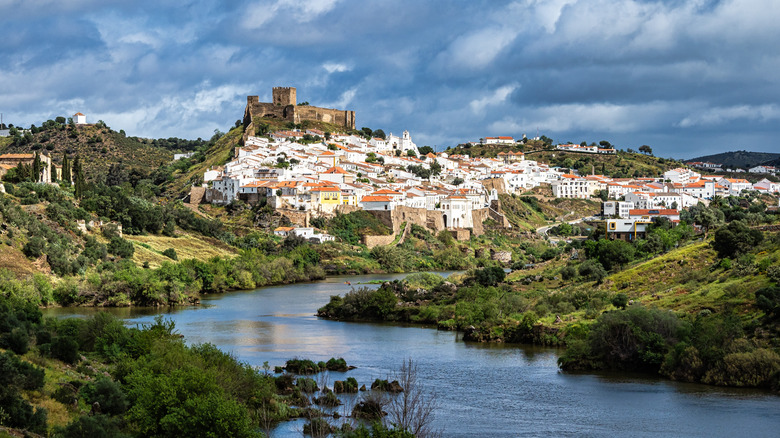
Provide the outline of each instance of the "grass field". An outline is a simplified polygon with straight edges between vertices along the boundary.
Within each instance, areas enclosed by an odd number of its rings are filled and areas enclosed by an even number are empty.
[[[231,257],[237,254],[235,250],[215,239],[200,237],[185,233],[179,233],[179,237],[170,237],[149,235],[141,236],[123,236],[128,240],[134,243],[135,251],[132,259],[139,267],[148,262],[150,268],[160,267],[161,263],[172,260],[161,253],[171,247],[176,251],[178,260],[195,259],[204,261],[216,256]]]

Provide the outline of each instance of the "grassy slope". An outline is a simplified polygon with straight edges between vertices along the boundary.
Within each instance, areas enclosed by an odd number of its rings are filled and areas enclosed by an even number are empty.
[[[205,171],[212,167],[222,165],[232,159],[234,150],[241,140],[242,132],[242,128],[234,128],[222,137],[212,146],[205,153],[206,157],[205,160],[192,166],[184,172],[178,172],[174,173],[174,180],[166,186],[165,191],[168,195],[176,198],[180,198],[189,192],[193,180],[201,180]]]
[[[172,260],[161,253],[168,248],[173,248],[176,252],[179,260],[194,259],[205,261],[216,256],[231,257],[237,254],[236,250],[215,239],[189,233],[179,233],[179,237],[172,237],[148,235],[142,236],[123,236],[134,243],[135,251],[132,259],[139,267],[148,261],[150,269],[158,267],[163,263]]]
[[[512,272],[507,278],[514,288],[533,303],[542,297],[558,293],[590,293],[600,291],[610,294],[623,293],[633,300],[644,305],[693,314],[705,309],[718,312],[730,309],[736,310],[744,319],[753,319],[762,315],[755,305],[754,291],[771,284],[766,274],[758,271],[747,273],[739,271],[737,267],[726,269],[716,266],[717,255],[710,245],[711,239],[707,241],[697,241],[648,260],[635,262],[622,271],[609,275],[601,285],[580,280],[566,281],[561,279],[558,269],[566,264],[566,259],[539,264],[533,269]],[[780,257],[780,248],[765,243],[759,250],[755,262],[759,263],[766,258],[777,261]],[[563,315],[564,321],[585,319],[585,311],[581,309],[570,314],[568,318]],[[543,323],[552,325],[556,315],[552,313],[541,319]],[[537,276],[538,280],[526,285],[521,279]],[[607,310],[613,307],[608,304]]]

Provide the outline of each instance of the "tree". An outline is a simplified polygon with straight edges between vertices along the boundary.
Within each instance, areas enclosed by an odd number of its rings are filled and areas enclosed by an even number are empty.
[[[62,166],[62,170],[61,179],[64,184],[69,186],[72,182],[71,169],[71,163],[66,151],[63,157]]]
[[[750,228],[742,221],[737,220],[732,222],[716,231],[714,240],[712,244],[713,248],[717,251],[719,256],[723,258],[737,256],[747,252],[763,241],[763,232]]]
[[[652,149],[651,147],[647,145],[642,145],[644,146],[639,147],[639,151],[643,153],[648,155],[652,155]]]
[[[428,145],[417,148],[419,151],[421,156],[427,155],[429,153],[434,153],[434,149],[430,146],[426,146]]]
[[[458,186],[464,183],[464,181],[462,178],[458,177],[456,177],[452,182],[453,185]]]
[[[378,130],[373,131],[372,135],[375,137],[383,139],[383,140],[386,139],[386,135],[384,131],[382,129],[378,129]]]
[[[434,415],[439,403],[436,394],[423,388],[418,381],[418,367],[410,357],[403,362],[398,372],[387,380],[396,380],[404,390],[390,402],[387,407],[390,422],[398,429],[407,431],[418,437],[427,437],[438,436],[439,432],[433,429]]]
[[[370,139],[372,136],[373,131],[370,128],[366,127],[362,127],[361,129],[362,133],[366,138]]]
[[[113,163],[109,168],[108,172],[106,176],[106,185],[111,186],[116,186],[121,185],[125,182],[127,182],[129,178],[125,168],[123,164],[117,163]]]
[[[80,156],[77,156],[73,163],[73,171],[72,169],[74,180],[74,195],[77,199],[81,199],[83,197],[86,184],[81,162]]]
[[[34,182],[39,182],[41,179],[41,174],[43,169],[43,165],[41,161],[40,156],[38,152],[35,152],[34,159],[32,165],[31,180]]]
[[[612,149],[612,147],[613,147],[609,141],[603,140],[599,142],[599,145],[603,147],[603,148]]]

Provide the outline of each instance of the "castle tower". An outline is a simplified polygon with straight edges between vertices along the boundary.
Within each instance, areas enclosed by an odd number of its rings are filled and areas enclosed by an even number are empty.
[[[296,88],[292,87],[275,87],[272,89],[273,101],[272,99],[274,105],[285,106],[291,105],[295,106],[297,103]]]

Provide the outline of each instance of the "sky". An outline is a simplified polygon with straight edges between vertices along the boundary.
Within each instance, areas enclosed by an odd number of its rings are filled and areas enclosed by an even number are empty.
[[[90,123],[101,119],[114,129],[139,137],[209,138],[217,130],[226,131],[242,118],[247,95],[260,95],[260,101],[270,101],[272,86],[296,86],[298,99],[320,107],[356,110],[357,125],[399,134],[408,129],[417,144],[443,148],[489,136],[545,135],[557,142],[608,141],[623,150],[649,144],[657,156],[688,158],[731,150],[780,152],[780,3],[776,0],[429,0],[191,0],[0,0],[0,111],[5,122],[22,127],[82,111]]]

